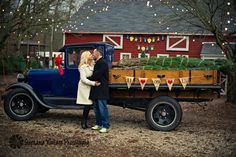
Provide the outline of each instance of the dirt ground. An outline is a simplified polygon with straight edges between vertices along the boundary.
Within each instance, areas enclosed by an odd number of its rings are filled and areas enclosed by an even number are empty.
[[[9,119],[4,112],[3,107],[3,103],[0,104],[0,157],[17,156],[21,157],[56,156],[106,156],[104,157],[113,156],[145,156],[150,157],[154,156],[161,157],[170,157],[174,156],[181,157],[224,157],[226,156],[231,157],[236,156],[236,104],[226,104],[224,98],[220,98],[208,103],[204,108],[196,104],[188,103],[181,103],[183,111],[183,117],[181,125],[175,130],[170,132],[163,132],[150,130],[145,122],[144,113],[139,111],[112,106],[109,105],[111,129],[109,133],[103,134],[88,129],[84,130],[80,128],[80,123],[82,115],[82,110],[51,110],[43,114],[37,114],[32,120],[19,122]],[[89,126],[94,125],[95,117],[93,111],[90,111]],[[15,79],[15,75],[11,75],[6,78],[8,82]],[[6,85],[1,76],[1,90]]]

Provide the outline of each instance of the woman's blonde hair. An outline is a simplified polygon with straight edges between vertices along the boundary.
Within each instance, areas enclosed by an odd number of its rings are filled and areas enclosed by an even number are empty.
[[[85,64],[89,64],[89,61],[91,61],[89,57],[91,54],[91,52],[89,51],[85,51],[81,54],[79,67],[80,67]]]

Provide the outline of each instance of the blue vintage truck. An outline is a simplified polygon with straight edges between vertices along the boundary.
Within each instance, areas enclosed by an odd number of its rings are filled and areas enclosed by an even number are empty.
[[[37,113],[42,113],[47,111],[50,109],[79,109],[83,107],[76,104],[77,89],[79,78],[78,66],[81,53],[86,50],[92,51],[96,48],[103,49],[103,57],[107,62],[110,68],[109,77],[109,81],[110,97],[109,104],[144,111],[146,120],[149,126],[154,130],[167,131],[173,130],[180,124],[182,117],[182,110],[179,101],[191,101],[198,102],[211,100],[221,88],[219,84],[218,75],[217,71],[212,70],[210,71],[171,71],[126,69],[111,67],[114,59],[114,48],[111,44],[103,42],[95,42],[93,43],[87,43],[70,45],[66,45],[59,50],[63,59],[61,65],[65,75],[60,75],[60,74],[57,68],[47,69],[35,69],[29,70],[26,76],[22,74],[18,74],[17,78],[17,82],[8,86],[5,93],[2,98],[4,101],[4,109],[6,113],[11,119],[20,121],[23,120],[29,120]],[[145,87],[141,88],[138,77],[154,77],[162,79],[182,76],[189,76],[188,83],[185,89],[178,81],[174,84],[171,91],[169,89],[165,81],[162,81],[158,90],[158,92],[150,80],[146,83]],[[133,76],[134,80],[130,88],[128,88],[124,76]]]

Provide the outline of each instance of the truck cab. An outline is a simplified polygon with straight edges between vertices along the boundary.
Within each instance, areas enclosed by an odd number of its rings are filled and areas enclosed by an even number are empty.
[[[103,57],[109,66],[111,67],[114,57],[114,48],[111,44],[104,42],[93,42],[87,43],[64,45],[59,51],[62,58],[61,67],[64,72],[61,76],[57,67],[46,69],[30,69],[25,77],[23,74],[18,74],[17,79],[18,82],[16,82],[7,87],[6,91],[2,98],[3,98],[5,106],[5,110],[9,117],[15,120],[26,120],[31,118],[35,113],[40,112],[44,112],[52,108],[57,108],[62,109],[66,108],[73,109],[81,108],[82,107],[76,104],[76,100],[78,84],[80,77],[78,69],[78,66],[80,62],[80,57],[81,53],[87,50],[91,52],[97,48],[103,50]]]

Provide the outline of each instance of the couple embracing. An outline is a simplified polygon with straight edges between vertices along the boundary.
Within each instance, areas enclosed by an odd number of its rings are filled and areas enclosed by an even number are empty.
[[[79,68],[80,76],[80,80],[78,86],[77,98],[77,102],[76,103],[84,106],[83,114],[83,118],[81,122],[81,125],[83,129],[84,129],[88,128],[87,121],[89,112],[92,106],[94,110],[96,118],[96,125],[91,128],[94,130],[99,130],[100,133],[107,133],[110,126],[109,123],[109,115],[107,105],[107,100],[109,99],[108,76],[108,66],[104,59],[102,59],[102,50],[98,49],[95,49],[92,53],[89,51],[85,51],[81,54]],[[94,63],[94,59],[95,61],[95,66]]]

